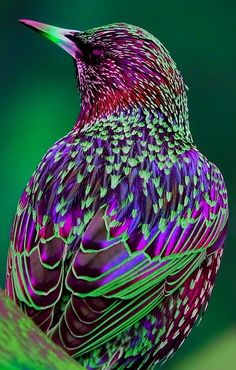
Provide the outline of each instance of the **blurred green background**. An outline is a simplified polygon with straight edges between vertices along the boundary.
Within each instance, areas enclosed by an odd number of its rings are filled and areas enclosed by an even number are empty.
[[[18,199],[27,181],[46,150],[58,139],[70,130],[77,117],[79,110],[79,100],[74,77],[74,68],[70,57],[59,48],[17,22],[17,18],[29,18],[67,28],[86,29],[113,22],[122,21],[138,25],[148,30],[161,40],[168,49],[182,72],[186,83],[190,89],[188,93],[191,129],[198,148],[222,170],[227,184],[230,200],[231,217],[229,234],[225,247],[225,253],[210,306],[200,326],[194,329],[190,337],[172,360],[162,367],[166,370],[236,370],[236,227],[236,204],[235,200],[236,170],[235,150],[236,130],[236,57],[236,1],[203,1],[175,0],[115,1],[107,0],[71,1],[47,1],[17,0],[12,2],[0,1],[0,22],[1,26],[0,45],[1,118],[0,145],[1,162],[0,253],[0,285],[4,286],[5,272],[5,264],[9,240],[10,228]]]

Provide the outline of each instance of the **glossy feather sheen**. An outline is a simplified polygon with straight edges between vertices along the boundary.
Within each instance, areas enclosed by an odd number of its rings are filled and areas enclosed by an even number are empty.
[[[194,145],[188,128],[187,111],[180,113],[174,105],[168,110],[146,99],[145,105],[121,106],[116,112],[97,113],[90,122],[92,113],[82,114],[80,123],[66,136],[57,142],[45,155],[26,187],[19,202],[11,236],[11,244],[8,261],[7,292],[37,324],[57,343],[89,370],[96,369],[152,369],[157,362],[165,360],[175,352],[189,333],[195,321],[206,308],[219,266],[225,237],[228,213],[226,188],[220,171],[199,152]],[[177,120],[175,114],[182,116]],[[186,100],[182,92],[181,99]]]

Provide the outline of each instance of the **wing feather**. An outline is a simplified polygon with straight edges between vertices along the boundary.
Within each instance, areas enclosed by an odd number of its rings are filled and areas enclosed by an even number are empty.
[[[143,161],[140,171],[133,167],[127,176],[117,176],[106,172],[106,168],[99,163],[88,174],[85,162],[80,158],[78,167],[68,165],[66,171],[60,171],[54,165],[54,177],[50,174],[44,184],[28,185],[20,201],[12,232],[10,253],[8,262],[7,289],[11,296],[46,330],[50,330],[51,337],[73,354],[81,354],[113,338],[124,329],[136,323],[167,297],[179,289],[186,280],[202,263],[207,256],[223,246],[227,217],[227,197],[222,176],[216,167],[208,162],[196,150],[194,156],[191,152],[187,162],[180,157],[168,174],[154,163],[145,169]],[[152,171],[145,181],[147,168]],[[62,180],[56,183],[55,172]],[[44,181],[41,173],[37,181]],[[44,187],[45,192],[38,191]]]

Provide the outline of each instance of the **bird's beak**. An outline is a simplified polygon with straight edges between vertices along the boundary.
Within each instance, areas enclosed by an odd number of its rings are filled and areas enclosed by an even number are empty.
[[[62,48],[66,51],[74,58],[75,58],[77,48],[75,44],[70,38],[71,36],[72,38],[75,33],[77,34],[81,32],[78,31],[66,29],[65,29],[53,26],[35,21],[30,20],[26,19],[20,19],[19,21],[34,30],[39,32],[47,38]]]

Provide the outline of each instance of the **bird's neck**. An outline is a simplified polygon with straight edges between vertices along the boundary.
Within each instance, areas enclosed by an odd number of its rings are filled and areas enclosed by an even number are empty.
[[[127,108],[123,107],[112,112],[104,112],[100,114],[92,114],[93,112],[86,111],[85,113],[82,109],[77,122],[74,128],[74,133],[79,132],[84,132],[96,135],[101,135],[101,137],[109,139],[109,136],[113,136],[119,133],[119,135],[127,137],[132,134],[137,133],[137,139],[150,134],[152,135],[159,136],[159,134],[164,137],[165,135],[170,136],[176,135],[186,141],[192,144],[192,137],[189,128],[189,124],[186,116],[186,120],[177,121],[173,118],[168,117],[162,110],[157,107],[156,109],[152,109],[145,107],[141,107]]]
[[[151,116],[153,120],[158,122],[160,116],[167,122],[171,131],[184,133],[186,137],[191,137],[189,127],[188,116],[187,97],[184,90],[179,91],[174,94],[169,94],[167,88],[164,92],[157,87],[158,90],[156,94],[152,94],[147,91],[140,93],[141,90],[137,90],[137,95],[133,94],[130,102],[129,97],[133,91],[127,91],[120,94],[117,92],[114,94],[103,94],[102,98],[92,100],[89,95],[82,96],[81,109],[78,119],[74,128],[76,130],[83,130],[89,126],[93,126],[100,122],[109,122],[115,118],[118,126],[120,120],[126,121],[127,125],[132,124],[132,120],[143,120],[144,122]]]

